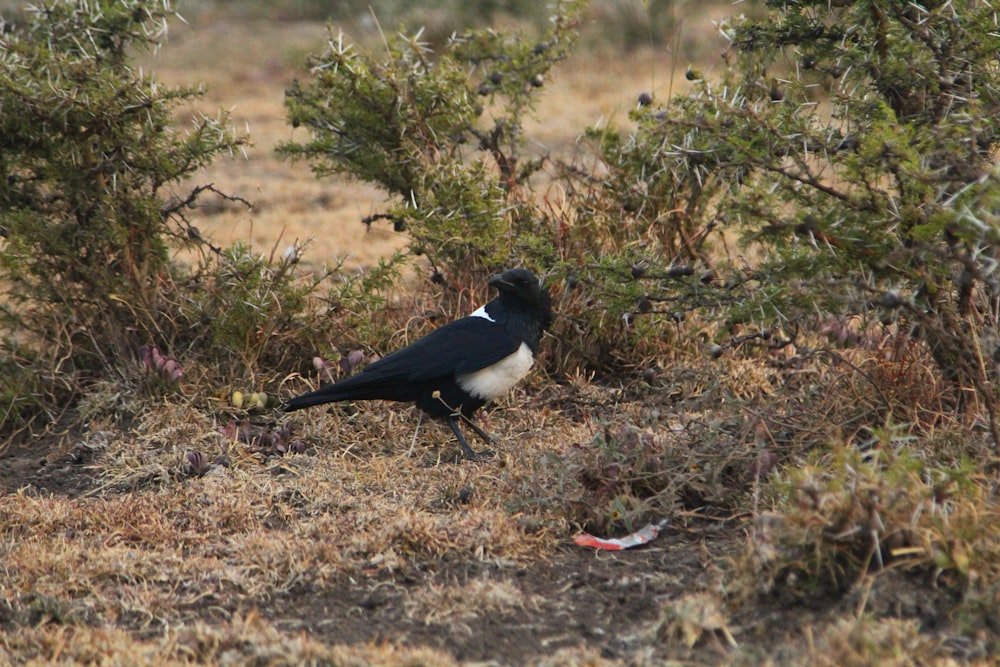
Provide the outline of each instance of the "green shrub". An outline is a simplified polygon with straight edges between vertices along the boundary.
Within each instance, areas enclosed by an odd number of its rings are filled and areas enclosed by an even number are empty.
[[[196,188],[186,200],[170,199],[167,190],[218,156],[246,143],[228,128],[226,118],[197,117],[186,133],[172,130],[172,109],[200,94],[196,89],[166,87],[130,65],[130,54],[155,46],[165,32],[165,22],[173,13],[169,3],[132,0],[123,2],[46,3],[27,11],[25,25],[6,25],[0,40],[0,285],[0,357],[4,357],[3,415],[5,428],[66,404],[81,382],[109,371],[144,343],[161,339],[169,324],[163,299],[165,287],[174,284],[167,249],[172,246],[204,243],[183,213],[205,188]]]
[[[475,275],[498,269],[520,256],[520,245],[535,237],[530,198],[524,192],[540,164],[522,158],[524,139],[521,127],[524,117],[531,109],[548,69],[567,54],[574,34],[572,14],[560,16],[546,36],[538,41],[516,39],[490,30],[455,35],[442,54],[435,54],[419,34],[388,37],[385,57],[381,60],[344,41],[343,34],[332,35],[326,53],[309,61],[313,79],[307,84],[295,83],[286,94],[290,124],[308,128],[313,136],[307,143],[287,142],[278,149],[286,158],[310,160],[317,175],[344,174],[379,185],[394,198],[386,211],[373,219],[389,220],[397,231],[409,231],[412,251],[426,256],[432,265],[455,271],[461,267]]]
[[[728,319],[808,327],[817,315],[856,316],[910,330],[925,343],[952,386],[951,405],[960,412],[974,395],[992,416],[994,440],[1000,441],[992,367],[995,345],[998,235],[995,208],[1000,185],[994,164],[1000,119],[994,112],[1000,102],[1000,75],[995,58],[997,9],[979,2],[930,6],[897,2],[836,3],[820,2],[768,3],[769,15],[760,19],[735,19],[723,28],[733,42],[722,80],[699,79],[696,93],[638,111],[640,164],[644,173],[665,174],[685,166],[707,187],[723,186],[726,197],[705,208],[713,217],[695,216],[703,226],[715,221],[741,233],[744,252],[753,257],[752,278]],[[621,160],[635,176],[640,168]]]

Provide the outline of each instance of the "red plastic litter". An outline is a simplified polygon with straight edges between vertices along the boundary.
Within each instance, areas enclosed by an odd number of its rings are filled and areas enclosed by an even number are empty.
[[[591,547],[604,550],[623,550],[643,545],[655,539],[663,528],[670,522],[667,518],[655,523],[651,523],[638,531],[621,538],[605,539],[596,537],[584,532],[573,539],[578,546]]]

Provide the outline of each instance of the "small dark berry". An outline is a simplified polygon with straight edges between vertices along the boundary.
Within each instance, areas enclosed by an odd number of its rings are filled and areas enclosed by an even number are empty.
[[[897,292],[889,291],[882,295],[880,301],[880,305],[886,308],[892,309],[897,308],[903,304],[903,300]]]
[[[691,265],[685,264],[671,266],[666,274],[671,277],[677,277],[693,275],[694,269]]]
[[[858,137],[852,134],[848,134],[840,141],[836,148],[837,151],[855,151],[860,143]]]

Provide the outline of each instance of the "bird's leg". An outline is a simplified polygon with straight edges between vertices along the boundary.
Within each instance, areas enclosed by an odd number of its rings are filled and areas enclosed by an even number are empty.
[[[469,444],[461,430],[458,424],[458,416],[450,416],[448,419],[448,425],[456,436],[466,457],[470,459],[478,459],[482,454],[474,451]],[[476,427],[476,428],[477,433],[482,431]]]
[[[470,426],[479,437],[488,445],[492,445],[493,441],[492,437],[487,433],[477,424],[468,417],[464,417],[465,422]]]

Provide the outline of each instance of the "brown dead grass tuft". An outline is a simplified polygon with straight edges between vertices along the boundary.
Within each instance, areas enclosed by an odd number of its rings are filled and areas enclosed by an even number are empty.
[[[717,596],[707,592],[690,594],[675,600],[668,601],[664,606],[656,634],[660,639],[669,643],[675,643],[686,649],[690,649],[700,642],[712,643],[721,654],[731,648],[736,648],[737,644],[729,629],[729,619],[722,600]]]
[[[257,664],[280,665],[323,664],[347,666],[378,666],[453,665],[457,664],[448,654],[425,647],[409,648],[382,643],[350,646],[328,645],[311,638],[305,633],[289,634],[252,612],[235,616],[218,623],[195,622],[189,625],[167,629],[162,636],[144,639],[117,628],[86,628],[43,625],[8,635],[0,648],[0,654],[12,659],[16,657],[43,664],[62,662],[73,664],[130,665],[139,664],[177,665],[204,664]]]
[[[812,640],[808,653],[810,664],[825,667],[847,667],[876,664],[891,667],[909,667],[923,664],[928,656],[940,655],[942,651],[938,641],[920,633],[919,624],[914,620],[882,619],[863,617],[856,619],[843,619]]]
[[[503,614],[526,610],[529,606],[537,611],[540,599],[533,595],[527,595],[509,582],[486,579],[477,579],[464,583],[452,582],[428,587],[407,599],[405,612],[408,616],[427,625],[434,624],[444,625],[452,631],[470,635],[474,632],[470,624],[478,619],[483,612]]]

